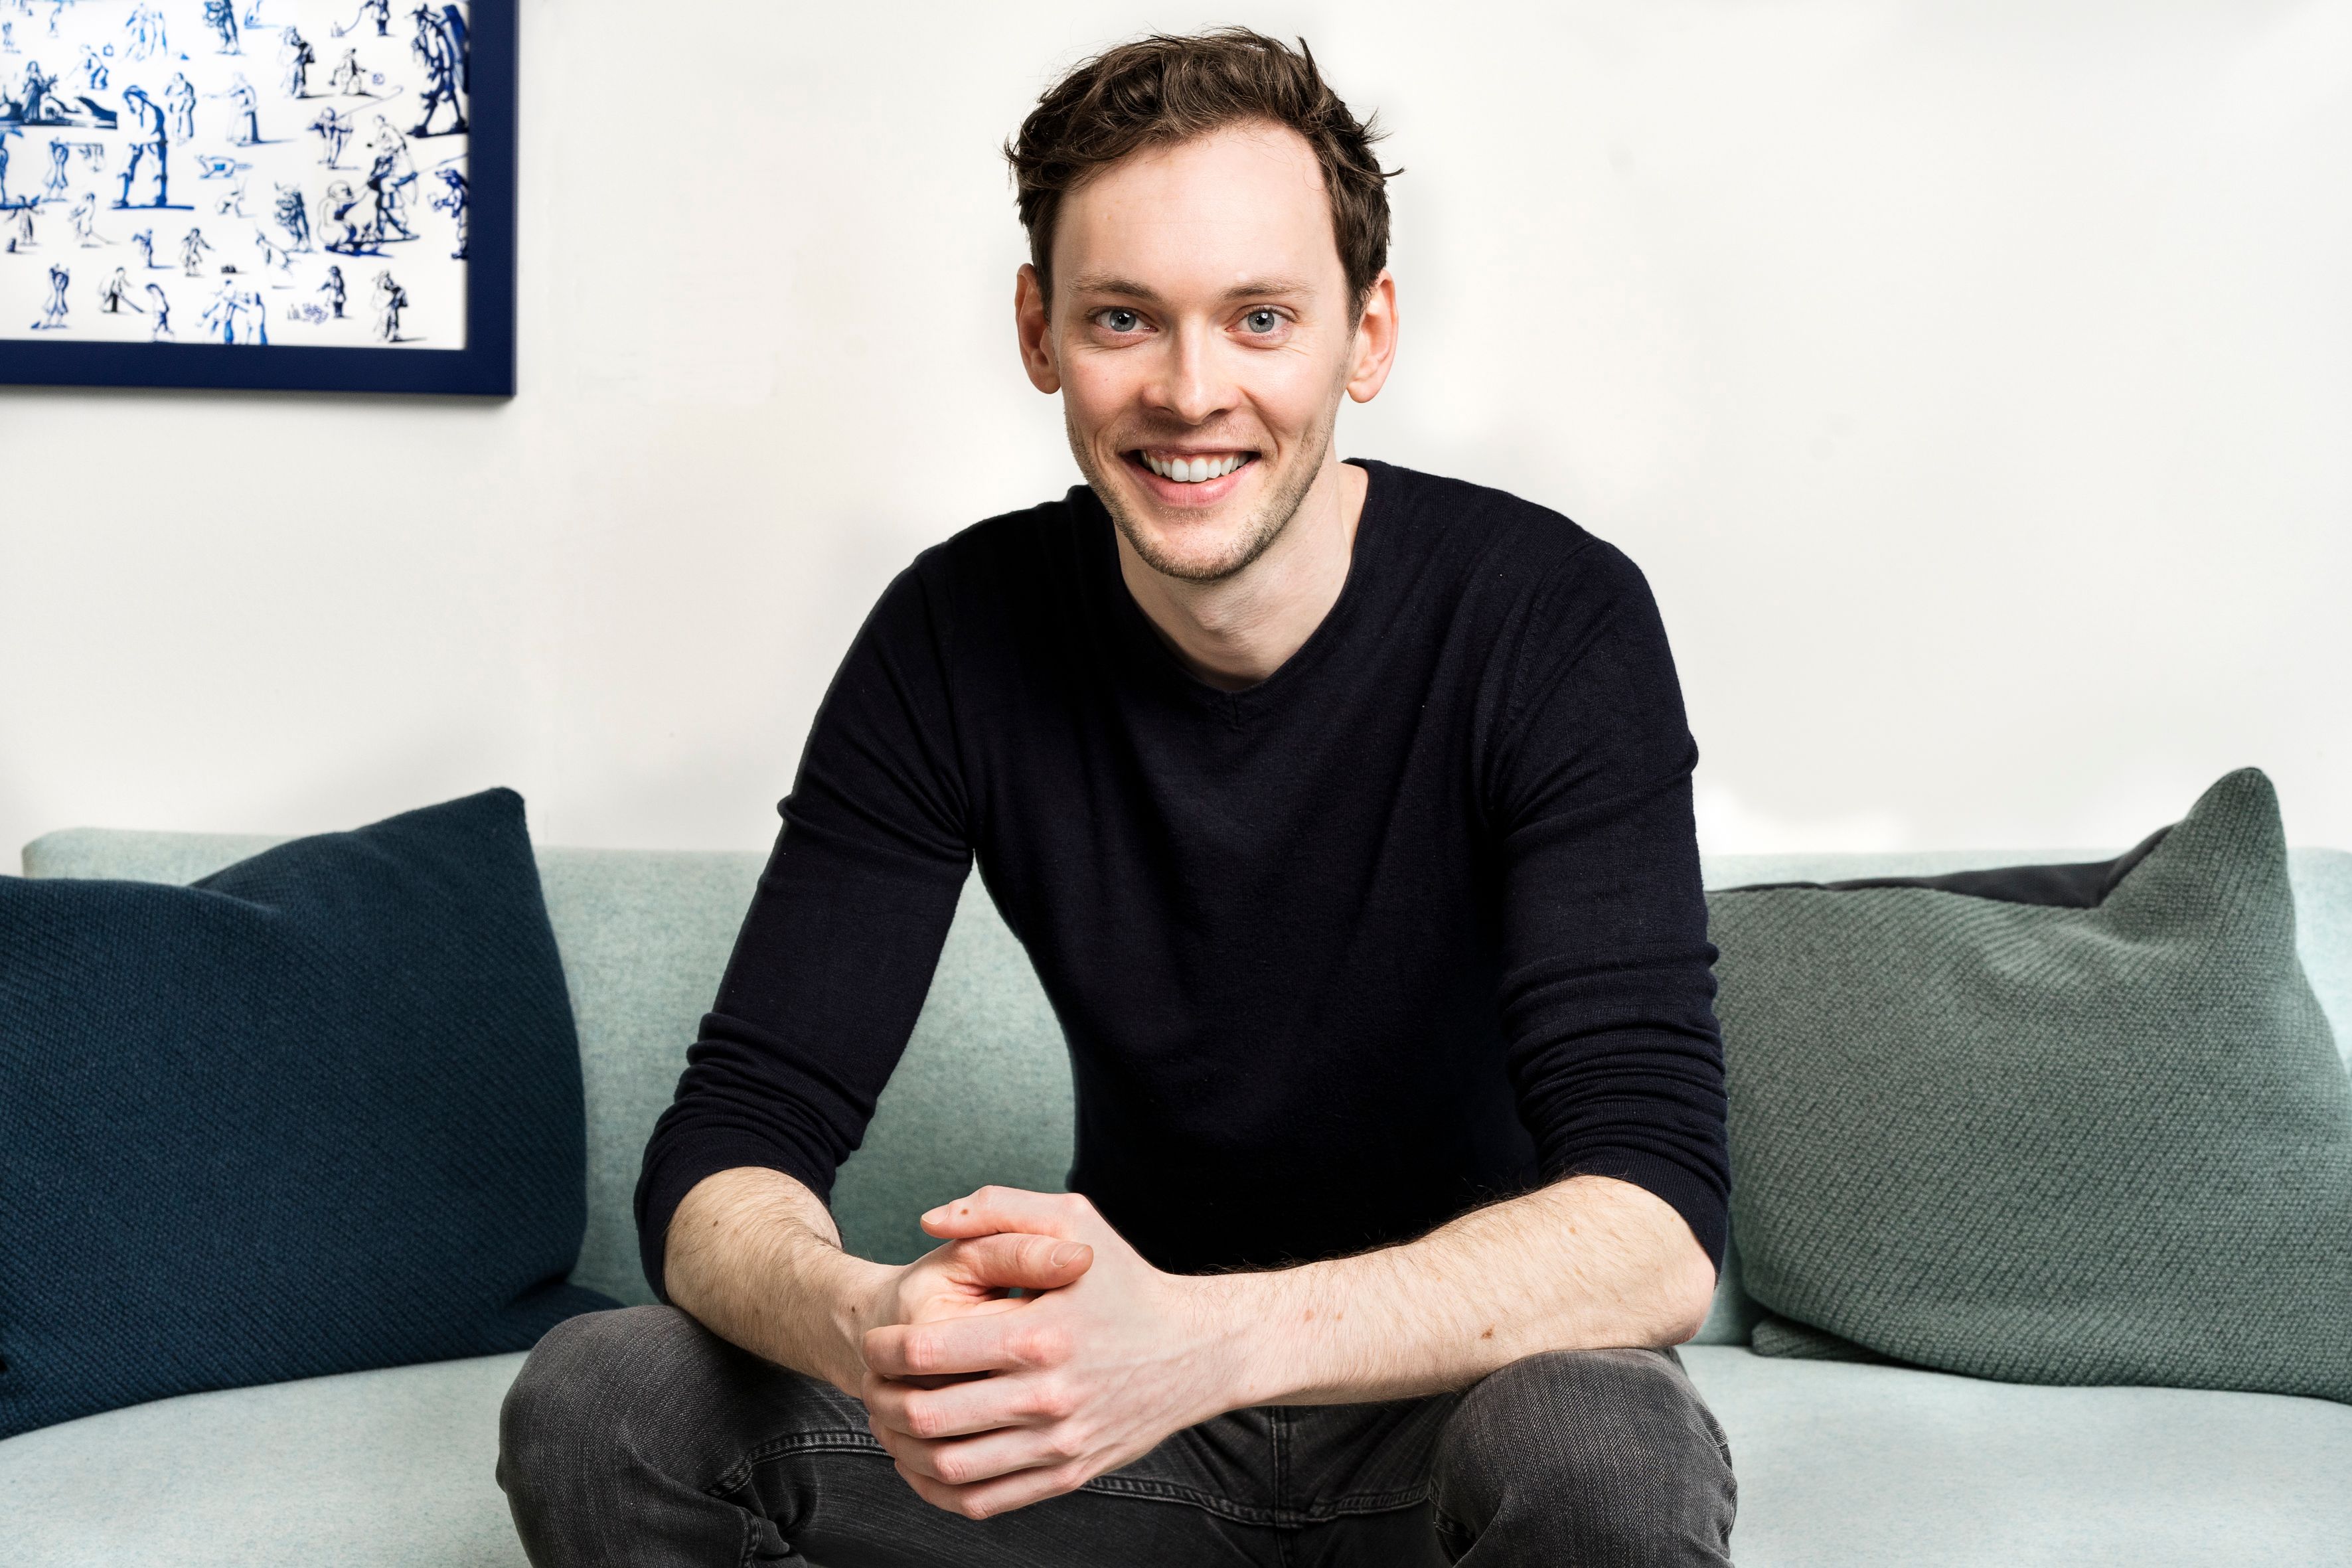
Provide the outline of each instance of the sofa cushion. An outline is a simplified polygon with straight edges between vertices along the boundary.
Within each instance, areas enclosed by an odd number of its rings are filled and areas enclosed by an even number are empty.
[[[2154,847],[2056,898],[2021,873],[1966,876],[1941,886],[1767,887],[1711,894],[1732,1105],[1736,1222],[1747,1289],[1788,1318],[1906,1362],[2020,1381],[2238,1388],[2352,1399],[2352,1087],[2294,949],[2294,917],[2275,798],[2259,772],[2230,774]],[[1797,1333],[1788,1348],[1819,1353],[1818,1337]]]
[[[1683,1347],[1685,1365],[1727,1434],[1740,1493],[1732,1552],[1742,1568],[2205,1568],[2226,1563],[2291,1568],[2344,1563],[2352,1548],[2352,1406],[2293,1396],[2139,1387],[2052,1387],[2003,1384],[1911,1369],[1766,1358],[1736,1347]]]
[[[164,1561],[182,1568],[525,1568],[526,1561],[496,1477],[499,1404],[525,1359],[514,1352],[184,1396],[84,1418],[0,1442],[0,1510],[9,1568],[106,1568]]]
[[[553,1321],[608,1301],[566,1284],[583,1221],[580,1059],[560,967],[530,854],[520,797],[496,790],[349,832],[293,841],[183,888],[108,880],[0,880],[0,1435],[176,1393],[528,1347]]]
[[[2352,1409],[2315,1399],[2170,1390],[2032,1388],[1907,1370],[1762,1359],[1741,1349],[1685,1346],[1682,1357],[1729,1436],[1741,1495],[1732,1549],[1742,1568],[2169,1568],[2237,1562],[2279,1568],[2341,1563],[2352,1536]],[[494,1476],[499,1405],[523,1359],[509,1354],[190,1396],[86,1418],[0,1443],[0,1506],[10,1568],[104,1568],[165,1556],[179,1568],[521,1568],[525,1561]]]

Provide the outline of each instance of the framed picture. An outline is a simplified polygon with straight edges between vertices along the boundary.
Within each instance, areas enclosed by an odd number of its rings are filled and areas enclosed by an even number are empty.
[[[514,386],[515,0],[0,0],[0,384],[344,390],[511,395]]]

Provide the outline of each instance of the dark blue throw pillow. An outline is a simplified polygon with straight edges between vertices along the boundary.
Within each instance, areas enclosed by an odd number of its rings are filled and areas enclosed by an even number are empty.
[[[185,888],[129,881],[0,879],[0,1437],[111,1408],[188,1392],[524,1349],[561,1319],[614,1302],[568,1284],[585,1222],[583,1085],[572,1013],[518,795],[495,789],[359,829],[288,842]]]

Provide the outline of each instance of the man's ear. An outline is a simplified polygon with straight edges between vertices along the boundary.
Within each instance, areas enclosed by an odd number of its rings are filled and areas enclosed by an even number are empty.
[[[1034,264],[1024,263],[1017,269],[1015,303],[1016,331],[1024,372],[1039,392],[1050,395],[1059,391],[1060,379],[1052,342],[1049,309],[1045,289]]]
[[[1381,390],[1391,367],[1397,344],[1399,323],[1393,275],[1384,268],[1368,290],[1360,313],[1352,347],[1349,379],[1345,384],[1348,395],[1356,403],[1368,403]]]

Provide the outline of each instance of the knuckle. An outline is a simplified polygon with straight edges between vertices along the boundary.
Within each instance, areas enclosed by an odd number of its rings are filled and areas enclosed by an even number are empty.
[[[941,1456],[935,1460],[933,1469],[939,1480],[951,1486],[963,1484],[970,1477],[970,1466],[964,1461],[952,1457]]]

